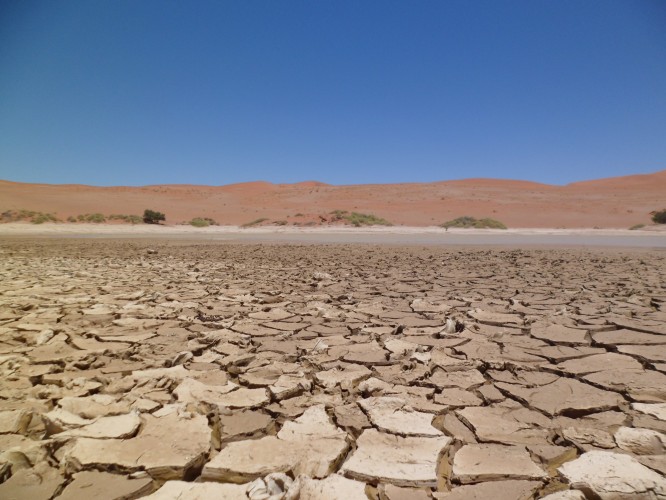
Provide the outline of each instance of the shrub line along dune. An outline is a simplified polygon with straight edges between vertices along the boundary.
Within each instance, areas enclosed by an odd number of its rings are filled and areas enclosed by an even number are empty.
[[[37,211],[26,210],[22,209],[23,210],[8,210],[3,212],[0,216],[0,221],[5,222],[17,222],[26,220],[35,224],[41,224],[45,222],[59,222],[59,220],[54,213],[45,213]]]
[[[68,216],[65,221],[58,218],[55,212],[49,213],[23,209],[18,210],[10,209],[0,213],[0,223],[20,222],[25,221],[35,224],[41,224],[47,222],[92,223],[98,224],[110,221],[116,221],[133,224],[159,224],[166,219],[165,213],[146,209],[143,216],[130,214],[113,214],[106,216],[101,213],[90,213]],[[367,226],[394,226],[391,222],[376,215],[337,209],[330,212],[326,215],[318,215],[319,221],[293,222],[293,226],[303,226],[308,227],[336,223],[350,224],[356,227]],[[503,222],[487,217],[478,219],[471,216],[461,216],[438,225],[443,228],[508,229]],[[184,223],[198,228],[221,225],[210,217],[196,217]],[[666,224],[666,209],[650,212],[651,219],[654,225],[661,225]],[[241,229],[262,225],[270,219],[266,217],[262,217],[240,225]],[[290,223],[285,220],[272,220],[268,225],[285,226]],[[639,223],[628,228],[634,230],[645,228],[647,224]],[[298,212],[293,217],[305,217],[305,214]]]

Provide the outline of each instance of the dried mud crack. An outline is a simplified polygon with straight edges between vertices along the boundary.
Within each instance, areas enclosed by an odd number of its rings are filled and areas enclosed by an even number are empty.
[[[591,499],[666,498],[666,257],[663,252],[619,250],[527,250],[351,245],[262,245],[155,241],[35,240],[0,241],[0,498],[59,499],[205,498],[298,499]]]

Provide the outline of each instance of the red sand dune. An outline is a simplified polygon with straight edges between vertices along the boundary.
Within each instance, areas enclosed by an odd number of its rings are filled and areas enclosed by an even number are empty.
[[[146,208],[165,212],[168,224],[182,223],[196,217],[209,217],[224,225],[242,224],[259,218],[303,224],[320,219],[336,209],[375,214],[399,225],[418,226],[432,226],[460,216],[493,217],[510,227],[559,228],[627,228],[638,223],[650,223],[650,211],[666,208],[666,170],[651,174],[627,176],[573,183],[565,186],[555,186],[524,181],[483,179],[421,183],[335,186],[313,181],[290,184],[274,184],[260,181],[222,186],[160,185],[137,187],[99,187],[80,185],[30,184],[0,181],[0,211],[23,209],[54,213],[61,219],[86,213],[121,214],[142,214]]]

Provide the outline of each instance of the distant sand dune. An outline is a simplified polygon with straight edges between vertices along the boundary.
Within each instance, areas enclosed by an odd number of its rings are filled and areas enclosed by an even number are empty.
[[[321,217],[330,219],[328,214],[335,209],[375,214],[397,225],[422,227],[435,225],[463,215],[494,218],[513,228],[627,228],[636,224],[649,224],[651,211],[666,208],[666,169],[656,173],[587,181],[558,186],[515,180],[473,179],[424,183],[333,186],[315,181],[309,181],[292,184],[276,184],[260,181],[220,186],[168,185],[99,187],[68,184],[58,185],[18,183],[0,180],[0,211],[25,209],[43,212],[55,212],[60,219],[87,213],[120,214],[141,214],[147,208],[167,213],[167,224],[177,224],[198,217],[209,217],[224,225],[240,225],[260,218],[304,225],[321,222]]]

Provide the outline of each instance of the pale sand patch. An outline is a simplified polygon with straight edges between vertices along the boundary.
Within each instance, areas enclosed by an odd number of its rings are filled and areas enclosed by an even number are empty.
[[[312,227],[306,228],[301,227],[267,226],[251,228],[242,228],[238,226],[214,226],[199,228],[187,225],[151,225],[147,224],[131,225],[46,223],[38,225],[27,223],[0,224],[0,236],[23,236],[105,238],[159,238],[217,240],[259,242],[312,243],[370,243],[436,245],[575,246],[654,248],[666,248],[666,227],[640,231],[632,231],[624,229],[554,229],[530,228],[499,230],[493,229],[444,229],[436,226],[426,227],[399,226],[358,228],[346,226]]]

